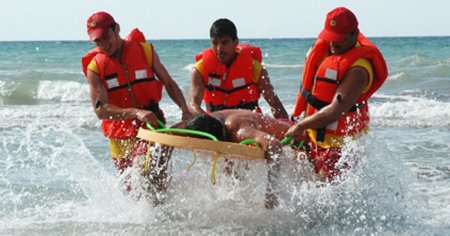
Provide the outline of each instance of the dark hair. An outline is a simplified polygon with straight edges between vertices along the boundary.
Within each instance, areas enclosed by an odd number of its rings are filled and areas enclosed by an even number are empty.
[[[200,131],[209,133],[210,134],[215,136],[218,140],[223,141],[228,141],[228,140],[225,133],[225,129],[223,123],[217,119],[211,116],[206,114],[202,114],[202,115],[197,116],[188,121],[185,128],[188,129]]]
[[[228,19],[222,18],[217,20],[212,24],[212,25],[210,29],[210,38],[226,36],[230,36],[233,41],[237,39],[237,30],[233,22]]]
[[[359,31],[359,29],[357,28],[351,32],[350,33],[351,37],[352,36],[358,35]]]
[[[117,23],[114,23],[110,25],[109,28],[113,30],[115,33],[115,30]]]

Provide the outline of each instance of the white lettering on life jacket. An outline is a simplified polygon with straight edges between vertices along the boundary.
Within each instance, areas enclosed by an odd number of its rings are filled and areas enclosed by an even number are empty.
[[[107,80],[106,79],[108,87],[109,89],[114,88],[119,86],[119,83],[117,77],[116,78],[112,78]]]
[[[329,79],[336,80],[337,80],[337,72],[338,71],[334,70],[327,68],[325,73],[325,77]]]
[[[136,80],[140,79],[144,79],[147,78],[147,71],[144,69],[140,70],[136,70],[135,72],[135,76]]]
[[[221,83],[221,79],[215,78],[211,78],[210,76],[208,83],[210,85],[212,85],[216,87],[220,87]]]
[[[239,78],[235,79],[232,81],[233,87],[234,88],[240,87],[245,85],[245,78]]]

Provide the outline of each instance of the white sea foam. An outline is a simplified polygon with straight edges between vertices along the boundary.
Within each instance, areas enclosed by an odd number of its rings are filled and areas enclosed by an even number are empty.
[[[405,79],[406,77],[406,73],[404,72],[398,72],[400,73],[390,74],[389,75],[387,79],[390,80],[396,80]]]
[[[194,66],[194,63],[189,63],[191,64],[188,64],[182,68],[184,69],[182,70],[191,71]]]
[[[371,104],[370,109],[373,124],[377,126],[394,127],[433,127],[437,128],[442,127],[450,127],[450,105],[448,102],[444,102],[433,99],[416,97],[407,95],[403,96],[384,96],[384,98],[388,98],[388,101],[381,103]]]
[[[143,199],[135,202],[122,192],[114,173],[104,167],[111,160],[95,158],[86,147],[85,141],[78,135],[61,127],[43,128],[31,124],[25,128],[16,153],[9,153],[3,161],[10,164],[10,172],[2,172],[1,180],[11,176],[3,176],[19,169],[28,170],[27,178],[32,180],[31,186],[26,186],[18,193],[13,193],[13,183],[5,182],[1,202],[16,206],[16,213],[7,219],[2,220],[0,232],[6,233],[27,228],[41,233],[58,225],[67,225],[56,232],[87,232],[91,233],[114,232],[164,232],[183,233],[234,232],[240,234],[265,233],[292,234],[344,232],[350,234],[356,231],[366,234],[400,230],[405,226],[403,220],[410,221],[411,214],[405,206],[409,200],[407,193],[410,179],[406,173],[397,170],[405,168],[394,158],[386,158],[387,149],[375,148],[366,150],[367,154],[345,179],[336,184],[318,183],[307,160],[295,160],[292,152],[288,150],[282,160],[282,173],[279,180],[280,192],[280,207],[271,211],[264,209],[263,202],[266,185],[267,167],[264,161],[236,161],[235,165],[240,176],[240,181],[224,174],[225,160],[220,158],[217,170],[217,185],[212,185],[210,181],[212,162],[208,154],[199,154],[191,169],[187,169],[194,160],[193,153],[175,149],[171,165],[172,180],[165,205],[155,208],[147,204]],[[9,208],[3,213],[11,215],[14,209]],[[27,197],[38,201],[34,203],[26,201]],[[13,196],[17,199],[6,200],[7,196]],[[39,169],[39,175],[32,173]],[[41,191],[33,190],[42,187]]]
[[[56,105],[48,105],[32,106],[34,105],[26,106],[25,105],[17,106],[1,107],[0,118],[3,122],[0,123],[0,129],[6,130],[17,129],[22,129],[32,123],[41,127],[63,126],[64,127],[76,127],[86,129],[98,129],[100,122],[95,115],[90,105],[74,106],[69,104],[65,105]]]
[[[397,62],[402,66],[411,67],[413,67],[422,66],[434,64],[432,60],[430,60],[430,57],[421,55],[412,55],[414,56],[410,56],[403,58]]]
[[[10,68],[7,70],[0,70],[0,76],[5,77],[11,77],[20,79],[33,78],[39,78],[39,79],[47,77],[51,78],[55,77],[55,78],[80,76],[82,73],[82,71],[71,68],[39,68],[25,69],[21,67],[13,67],[15,68]]]
[[[47,100],[51,100],[65,102],[84,102],[89,101],[89,85],[86,83],[81,83],[73,81],[40,81],[37,89],[36,96],[38,99]]]
[[[13,82],[12,83],[8,83],[5,81],[0,81],[0,96],[3,97],[7,97],[11,96],[11,95],[17,88],[18,87],[17,83]]]

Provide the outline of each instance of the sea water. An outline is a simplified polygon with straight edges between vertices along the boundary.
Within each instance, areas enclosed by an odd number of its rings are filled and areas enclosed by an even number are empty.
[[[212,167],[211,154],[197,153],[176,149],[169,169],[172,176],[169,191],[164,205],[154,207],[146,201],[129,195],[123,188],[123,177],[119,176],[111,160],[109,147],[99,128],[100,124],[91,107],[87,82],[81,70],[80,57],[94,46],[86,41],[0,42],[0,235],[278,235],[449,235],[450,228],[450,37],[405,37],[401,38],[372,38],[386,58],[389,70],[388,80],[370,101],[371,124],[369,135],[350,144],[343,161],[355,164],[337,183],[325,183],[317,180],[308,161],[294,159],[294,155],[288,148],[281,158],[280,193],[280,205],[274,210],[264,209],[264,196],[267,179],[267,165],[262,161],[238,161],[240,181],[223,175],[224,161],[220,158],[216,171],[217,185],[212,185],[210,180]],[[248,43],[260,46],[263,51],[263,60],[278,95],[289,112],[293,109],[303,69],[304,56],[315,39],[241,39],[241,43]],[[154,40],[153,44],[161,60],[187,97],[190,85],[190,73],[196,53],[209,46],[209,40]],[[165,93],[161,104],[170,125],[180,120],[181,112]],[[270,116],[268,104],[261,100],[262,111]],[[358,161],[351,160],[355,151],[362,154]]]

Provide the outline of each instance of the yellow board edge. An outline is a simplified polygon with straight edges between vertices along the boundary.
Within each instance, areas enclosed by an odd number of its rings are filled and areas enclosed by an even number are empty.
[[[206,139],[202,139],[175,135],[163,133],[159,133],[145,129],[141,128],[140,127],[137,137],[148,141],[185,149],[198,150],[217,152],[227,156],[227,158],[234,159],[264,159],[264,152],[261,148],[252,146],[244,145],[232,142],[216,141]]]

